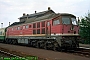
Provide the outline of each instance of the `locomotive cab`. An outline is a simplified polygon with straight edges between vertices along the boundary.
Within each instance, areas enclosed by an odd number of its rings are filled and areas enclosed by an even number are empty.
[[[62,16],[62,20],[61,18],[63,27],[62,29],[63,29],[62,33],[68,34],[66,33],[73,34],[78,34],[78,28],[77,30],[78,27],[76,19],[76,17],[68,16]]]

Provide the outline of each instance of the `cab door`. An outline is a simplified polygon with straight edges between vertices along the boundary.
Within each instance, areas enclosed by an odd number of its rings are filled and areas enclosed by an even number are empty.
[[[46,33],[47,37],[51,37],[51,25],[50,21],[47,21],[46,26]]]

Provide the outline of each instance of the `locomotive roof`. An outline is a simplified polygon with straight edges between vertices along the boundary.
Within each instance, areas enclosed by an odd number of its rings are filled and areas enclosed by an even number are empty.
[[[13,23],[9,26],[8,27],[20,24],[23,24],[25,22],[15,22]]]
[[[31,23],[32,22],[39,21],[47,19],[50,19],[59,15],[66,16],[70,15],[71,16],[76,17],[74,15],[66,13],[61,13],[57,14],[52,10],[48,10],[46,11],[45,11],[37,13],[26,15],[19,18],[20,19],[27,18],[28,16],[28,19],[24,21],[20,22],[22,21],[18,22],[15,22],[9,26],[7,27],[18,25],[26,23]]]

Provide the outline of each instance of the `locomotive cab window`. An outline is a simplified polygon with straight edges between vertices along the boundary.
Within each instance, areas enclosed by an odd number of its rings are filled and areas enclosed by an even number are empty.
[[[65,24],[70,24],[70,18],[68,17],[62,17],[62,23]]]
[[[77,25],[77,22],[75,18],[71,18],[72,22],[73,25]]]
[[[60,24],[60,20],[53,20],[53,25],[55,25]]]

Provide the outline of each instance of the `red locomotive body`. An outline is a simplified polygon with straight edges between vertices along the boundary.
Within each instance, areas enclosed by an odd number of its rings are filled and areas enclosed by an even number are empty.
[[[35,14],[29,14],[31,15],[27,14],[28,15],[23,14],[23,16],[19,18],[20,20],[20,22],[16,22],[12,24],[7,28],[6,37],[7,37],[6,40],[7,43],[13,43],[11,44],[22,43],[26,44],[36,47],[47,48],[53,48],[54,50],[58,48],[77,48],[78,46],[78,39],[79,33],[78,35],[79,30],[79,26],[77,24],[76,17],[74,15],[65,13],[59,13],[57,14],[53,11],[49,9],[50,10],[42,12],[36,13],[35,11]]]

